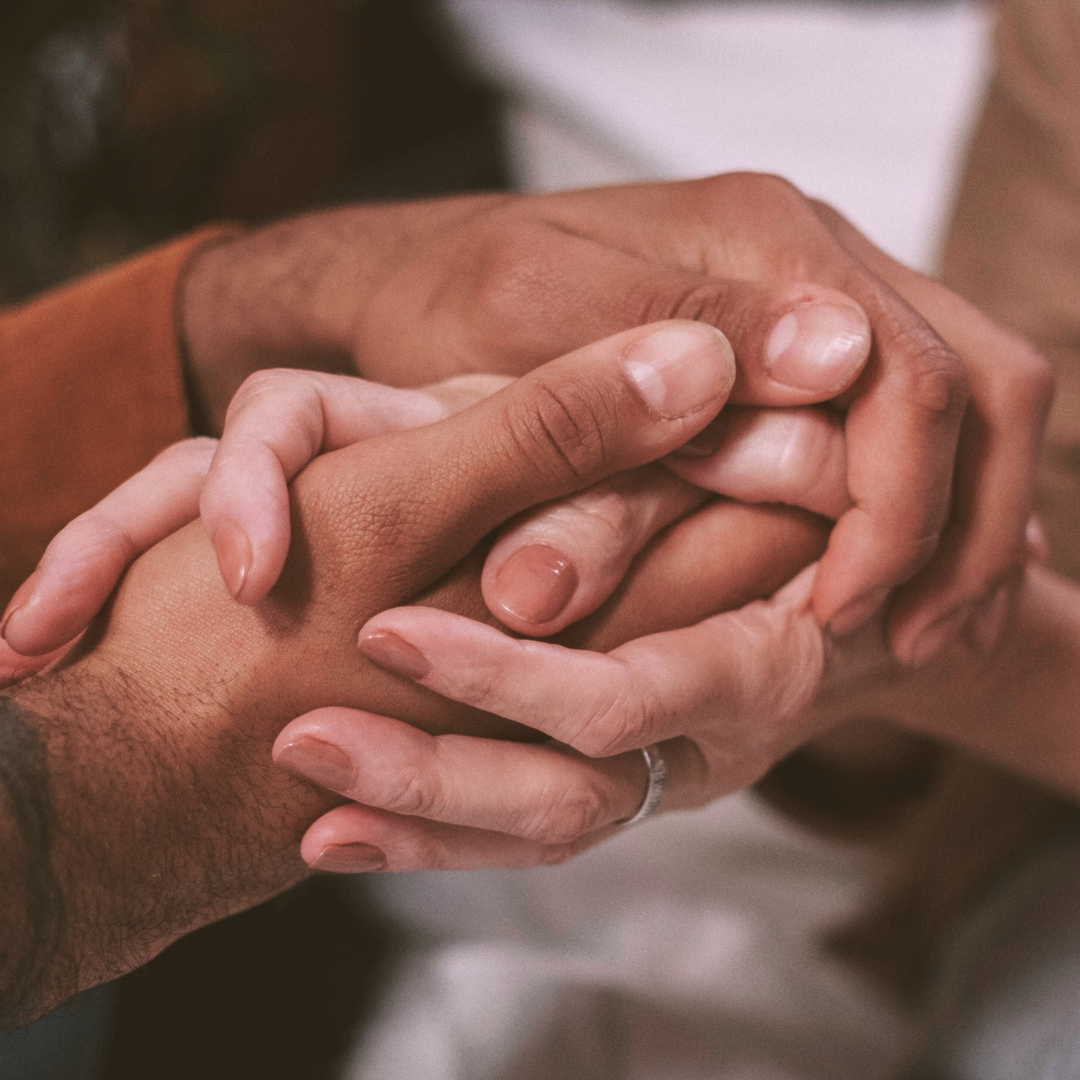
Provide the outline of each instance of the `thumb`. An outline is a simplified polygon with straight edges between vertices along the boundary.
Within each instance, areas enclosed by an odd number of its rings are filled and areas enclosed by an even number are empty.
[[[630,330],[590,345],[547,364],[456,415],[424,428],[383,436],[316,460],[294,482],[294,499],[310,485],[320,484],[318,529],[355,537],[367,532],[369,550],[379,550],[391,565],[414,568],[403,575],[414,582],[417,570],[430,580],[460,560],[485,535],[520,511],[582,489],[606,477],[663,457],[702,429],[723,406],[735,380],[735,359],[726,338],[712,327],[696,322],[672,321]]]
[[[719,411],[732,389],[736,374],[734,355],[726,337],[713,327],[690,321],[669,321],[631,330],[597,342],[542,367],[456,418],[457,436],[475,439],[488,451],[476,461],[486,478],[486,493],[496,513],[515,512],[542,500],[563,496],[615,473],[655,460],[668,447],[676,447],[701,430]]]

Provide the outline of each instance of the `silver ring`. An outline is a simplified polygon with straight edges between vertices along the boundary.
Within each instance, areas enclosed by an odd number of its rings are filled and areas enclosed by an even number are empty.
[[[640,749],[648,772],[648,785],[642,803],[634,815],[620,823],[626,826],[638,824],[656,812],[662,800],[668,779],[666,762],[660,753],[658,743]]]

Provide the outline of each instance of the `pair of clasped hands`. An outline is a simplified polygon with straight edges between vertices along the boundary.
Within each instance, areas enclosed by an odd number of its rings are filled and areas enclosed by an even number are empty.
[[[257,741],[268,733],[277,765],[303,780],[301,855],[310,866],[331,871],[458,869],[555,863],[610,835],[639,808],[647,782],[640,747],[659,743],[669,771],[662,811],[696,806],[752,783],[780,757],[825,729],[812,705],[820,690],[922,664],[956,639],[988,651],[1000,630],[1024,562],[1034,463],[1051,389],[1046,367],[1028,348],[936,283],[890,261],[838,216],[771,178],[723,177],[709,181],[486,203],[413,239],[340,337],[367,378],[279,368],[252,375],[231,399],[220,440],[194,439],[174,446],[58,535],[9,608],[2,633],[20,656],[55,657],[108,607],[76,651],[92,667],[95,656],[122,655],[128,678],[175,701],[181,683],[198,714],[212,698]],[[209,252],[223,266],[261,243],[256,233]]]

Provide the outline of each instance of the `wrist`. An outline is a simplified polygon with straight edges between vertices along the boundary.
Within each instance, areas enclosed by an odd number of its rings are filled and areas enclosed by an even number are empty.
[[[178,334],[187,359],[189,380],[208,435],[219,433],[230,398],[245,378],[258,369],[283,366],[359,374],[355,357],[367,306],[378,287],[390,276],[402,253],[418,242],[505,197],[469,196],[417,203],[328,210],[293,218],[248,233],[223,237],[198,249],[188,264],[178,294]]]

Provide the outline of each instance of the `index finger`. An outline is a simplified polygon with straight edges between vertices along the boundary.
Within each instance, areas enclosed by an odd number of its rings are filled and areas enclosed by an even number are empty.
[[[589,756],[605,757],[683,735],[699,736],[721,743],[728,790],[754,780],[773,759],[776,741],[784,742],[787,726],[816,693],[824,663],[824,642],[808,607],[811,569],[769,602],[757,602],[690,627],[641,637],[604,654],[527,639],[512,639],[494,628],[448,612],[427,608],[396,608],[373,617],[360,632],[360,649],[368,658],[447,697],[514,720],[541,731]]]
[[[397,389],[349,376],[271,368],[248,378],[229,406],[225,427],[200,498],[200,511],[214,544],[223,576],[234,597],[249,604],[260,600],[277,580],[288,553],[290,538],[288,483],[315,456],[382,434],[434,423],[501,387],[508,380],[498,376],[467,377],[420,390]]]

